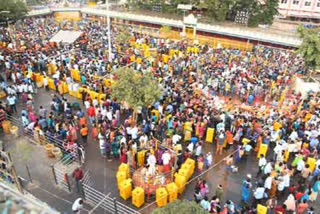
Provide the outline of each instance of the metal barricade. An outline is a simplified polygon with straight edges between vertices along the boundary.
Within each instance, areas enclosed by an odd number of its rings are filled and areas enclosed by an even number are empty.
[[[71,192],[72,190],[71,186],[72,186],[70,178],[71,177],[74,170],[75,169],[79,167],[80,167],[80,165],[73,161],[72,157],[69,155],[67,155],[59,161],[53,165],[51,167],[54,179],[56,184],[58,185],[64,190]]]
[[[40,134],[40,133],[23,126],[21,119],[19,119],[8,114],[6,114],[6,119],[10,121],[12,125],[18,126],[19,130],[19,135],[22,136],[22,135],[26,137],[31,142],[38,145],[45,145],[49,143],[53,144],[54,146],[59,148],[63,154],[63,155],[67,156],[71,154],[72,158],[72,160],[76,160],[80,163],[82,163],[81,158],[82,158],[79,151],[79,148],[76,148],[76,151],[67,151],[67,150],[64,145],[64,141],[60,138],[62,136],[54,136],[44,133]]]
[[[81,182],[81,186],[83,197],[86,201],[88,203],[93,207],[89,212],[89,214],[92,213],[98,213],[97,209],[103,210],[104,211],[108,213],[117,214],[140,214],[139,212],[123,204],[110,196],[110,192],[109,194],[105,194],[97,190],[92,187],[93,184],[91,180],[90,173],[89,171],[86,171],[83,178]]]

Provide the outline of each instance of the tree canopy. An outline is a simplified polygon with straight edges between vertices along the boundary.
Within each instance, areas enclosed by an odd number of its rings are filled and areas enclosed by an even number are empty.
[[[178,13],[182,14],[182,11],[177,9],[178,4],[192,4],[194,9],[201,10],[204,16],[212,18],[218,21],[234,21],[237,11],[249,11],[249,17],[248,26],[256,26],[259,24],[269,24],[269,25],[273,23],[274,16],[278,14],[277,8],[278,6],[279,0],[263,0],[265,1],[257,0],[208,0],[204,1],[192,0],[172,0],[168,1],[160,0],[150,0],[138,1],[130,0],[129,3],[133,7],[140,9],[144,9],[151,10],[153,6],[161,4],[162,8],[162,12],[167,13]]]
[[[233,6],[235,2],[234,0],[213,0],[209,1],[205,1],[197,6],[199,7],[197,8],[202,8],[206,10],[205,15],[209,17],[211,17],[218,21],[223,21],[227,20],[228,16],[231,12],[231,10],[230,10]]]
[[[111,94],[112,98],[116,98],[119,102],[120,101],[126,102],[127,105],[132,108],[136,111],[139,107],[148,106],[152,104],[156,101],[160,99],[161,93],[161,89],[157,81],[156,81],[151,73],[147,73],[143,74],[142,73],[133,71],[133,69],[129,68],[125,68],[123,69],[119,69],[113,72],[116,77],[115,85],[114,83],[111,87]]]
[[[9,19],[14,20],[21,18],[26,15],[28,11],[25,2],[22,0],[1,0],[0,7],[0,20],[5,20]]]
[[[182,200],[177,200],[168,204],[164,207],[153,210],[152,214],[170,214],[175,213],[194,214],[207,214],[208,212],[204,210],[201,206],[194,201],[189,201],[185,200],[181,201]]]
[[[131,33],[127,31],[127,30],[122,27],[120,27],[119,32],[116,36],[116,38],[115,39],[118,44],[124,44],[128,42],[131,38],[132,37]]]
[[[302,43],[299,47],[297,51],[297,53],[301,55],[305,62],[305,65],[313,71],[319,68],[320,66],[320,39],[318,33],[318,29],[307,29],[301,25],[297,28],[298,37],[302,39]]]

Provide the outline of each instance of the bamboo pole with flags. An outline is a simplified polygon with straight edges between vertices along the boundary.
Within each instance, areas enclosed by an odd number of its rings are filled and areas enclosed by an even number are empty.
[[[287,85],[282,92],[280,96],[279,103],[279,107],[281,107],[284,101],[285,97],[287,93],[287,87],[288,89]]]
[[[111,40],[111,25],[110,21],[109,6],[109,0],[106,1],[107,6],[106,4],[107,12],[107,21],[108,37],[108,55],[109,53],[108,59],[110,63],[112,60],[112,55],[111,57],[112,53]]]
[[[303,98],[299,104],[298,109],[297,107],[296,118],[298,116],[301,110],[302,106],[304,102],[304,100]]]

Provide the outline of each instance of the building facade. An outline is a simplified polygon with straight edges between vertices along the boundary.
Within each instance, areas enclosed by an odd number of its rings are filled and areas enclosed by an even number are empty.
[[[320,20],[320,0],[279,0],[279,6],[278,10],[281,16],[288,18],[293,17],[291,18],[307,19]]]

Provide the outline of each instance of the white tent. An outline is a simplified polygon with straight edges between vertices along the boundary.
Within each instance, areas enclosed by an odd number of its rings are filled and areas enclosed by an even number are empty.
[[[59,42],[71,44],[73,43],[81,36],[82,32],[80,31],[69,31],[61,30],[49,40],[52,42],[61,43]]]

